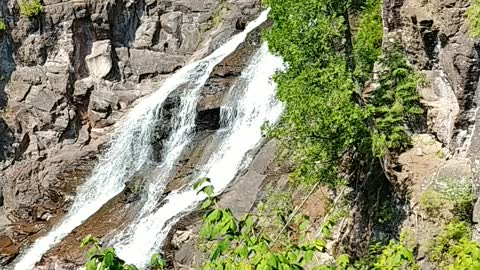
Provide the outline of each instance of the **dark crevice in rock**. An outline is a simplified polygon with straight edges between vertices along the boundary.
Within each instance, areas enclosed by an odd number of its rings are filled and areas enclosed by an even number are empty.
[[[114,48],[111,50],[111,54],[110,56],[112,60],[112,68],[105,78],[105,80],[112,81],[120,82],[122,79],[122,75],[121,70],[119,64],[119,58],[115,49]]]
[[[385,2],[383,6],[385,17],[384,18],[384,23],[388,30],[391,31],[400,28],[402,25],[401,7],[403,6],[405,0],[390,0],[392,1]]]
[[[438,31],[433,31],[427,30],[422,33],[422,40],[424,45],[425,51],[429,59],[434,61],[438,61],[438,51],[436,50],[438,42]]]
[[[476,120],[474,116],[475,116],[475,111],[478,107],[477,98],[477,89],[479,84],[480,78],[480,46],[476,46],[475,48],[473,57],[471,58],[475,64],[469,65],[466,72],[461,70],[466,68],[462,66],[462,60],[456,60],[455,66],[460,74],[463,72],[465,73],[465,83],[463,86],[463,95],[459,98],[459,102],[460,108],[463,112],[460,116],[455,126],[457,130],[454,135],[456,137],[465,130],[470,131],[470,128],[474,126]],[[462,146],[464,137],[458,146]]]
[[[89,76],[89,72],[85,61],[85,57],[91,53],[93,43],[96,39],[96,37],[91,20],[87,18],[82,18],[74,20],[73,25],[74,54],[73,64],[74,68],[75,79],[78,80]]]
[[[75,117],[69,121],[68,125],[65,130],[62,134],[59,140],[59,142],[63,142],[66,140],[70,141],[70,144],[73,144],[78,137],[79,136],[79,132],[82,126],[79,118],[76,114]]]
[[[0,93],[0,110],[6,107],[8,100],[8,96],[5,92],[5,88],[9,81],[12,73],[15,69],[15,62],[13,58],[14,50],[13,44],[10,32],[10,30],[7,23],[7,30],[0,32]],[[4,12],[1,13],[4,14]]]
[[[6,160],[11,158],[12,152],[12,144],[13,144],[15,140],[13,132],[2,118],[0,118],[0,162],[6,161]]]
[[[195,119],[196,126],[196,130],[198,131],[211,130],[216,130],[220,128],[220,108],[212,108],[214,109],[209,109],[197,112],[196,121]]]
[[[130,47],[130,44],[135,40],[135,36],[136,30],[140,25],[140,18],[142,17],[145,10],[145,0],[137,1],[137,2],[128,6],[121,0],[116,0],[114,7],[111,10],[109,14],[109,22],[111,31],[110,36],[114,47]]]
[[[17,148],[16,149],[15,154],[15,158],[16,160],[20,160],[23,154],[27,149],[30,143],[30,138],[28,133],[25,133]]]
[[[160,34],[162,27],[160,22],[156,22],[155,32],[154,33],[152,39],[152,47],[154,47],[159,44],[160,38]],[[168,47],[168,43],[165,43],[164,47],[166,44]]]
[[[157,116],[157,123],[155,127],[155,130],[152,147],[153,151],[152,155],[152,159],[156,161],[161,161],[164,157],[163,148],[165,142],[170,134],[173,130],[174,124],[172,123],[174,116],[178,114],[179,107],[181,102],[180,97],[175,94],[173,94],[164,102],[162,107],[158,109]]]

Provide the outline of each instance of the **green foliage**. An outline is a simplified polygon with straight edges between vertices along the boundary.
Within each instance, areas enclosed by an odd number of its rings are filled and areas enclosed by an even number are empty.
[[[96,238],[91,235],[87,235],[83,240],[81,244],[81,248],[90,247],[89,251],[87,253],[87,260],[85,264],[86,270],[139,270],[136,266],[130,265],[125,263],[124,261],[117,257],[115,249],[111,247],[106,248],[102,248],[99,243],[99,239]],[[151,259],[150,270],[162,270],[167,269],[166,263],[162,256],[158,254],[154,254]]]
[[[419,206],[430,217],[435,218],[445,218],[442,214],[442,212],[449,211],[456,219],[470,221],[475,197],[473,193],[473,187],[469,178],[444,178],[446,177],[437,180],[437,187],[431,187],[424,191],[420,197]]]
[[[447,206],[449,203],[448,197],[439,192],[432,189],[427,189],[429,190],[424,191],[421,196],[419,201],[419,205],[422,210],[430,217],[440,217],[441,211],[447,208]]]
[[[277,95],[281,101],[285,103],[287,107],[279,124],[271,135],[281,140],[280,157],[287,157],[293,160],[298,166],[292,175],[293,179],[299,180],[305,183],[314,183],[320,181],[334,185],[341,180],[338,177],[339,168],[343,157],[353,146],[368,143],[368,130],[365,124],[367,114],[361,107],[352,102],[353,91],[354,87],[349,75],[345,68],[345,62],[343,58],[333,57],[323,68],[304,67],[300,72],[289,68],[286,72],[277,74],[275,78],[277,85]]]
[[[221,0],[219,4],[218,4],[213,17],[212,20],[214,26],[217,27],[221,24],[222,20],[222,14],[227,7],[227,2],[226,4],[225,0]]]
[[[278,231],[280,231],[286,224],[290,216],[294,210],[294,207],[291,195],[291,192],[285,191],[283,192],[269,188],[268,187],[266,197],[257,207],[256,215],[260,217],[259,224],[262,228],[263,233],[267,235],[271,238],[276,237],[280,241],[288,241],[288,235],[286,234],[278,235]]]
[[[471,241],[468,239],[462,238],[458,244],[451,247],[449,253],[454,259],[453,263],[447,266],[446,270],[455,270],[476,269],[480,269],[480,246],[477,242]]]
[[[162,270],[167,269],[167,264],[164,258],[159,254],[154,254],[151,259],[150,261],[150,265],[151,269],[158,270]]]
[[[345,31],[344,18],[331,10],[344,11],[336,6],[336,1],[317,1],[271,0],[267,2],[271,8],[270,17],[274,22],[273,26],[265,35],[271,51],[284,59],[288,66],[286,71],[278,73],[275,77],[277,84],[277,96],[287,106],[279,125],[269,134],[280,140],[279,158],[290,159],[298,165],[291,177],[304,183],[314,183],[321,181],[334,185],[339,181],[338,174],[341,159],[353,144],[359,144],[368,132],[364,124],[366,113],[352,101],[354,86],[350,73],[346,71],[346,59],[335,49],[341,46]]]
[[[86,270],[138,270],[135,266],[125,264],[125,262],[116,256],[116,251],[112,248],[107,248],[103,249],[99,244],[99,240],[91,235],[86,236],[81,244],[82,248],[86,247],[91,246],[90,250],[87,253],[87,261],[85,265]]]
[[[467,11],[467,15],[468,21],[470,25],[470,32],[472,36],[476,37],[480,37],[480,0],[472,0],[472,4],[470,8]]]
[[[354,53],[356,61],[356,69],[354,73],[356,80],[362,85],[370,79],[375,63],[382,52],[381,48],[383,36],[383,26],[381,14],[382,4],[382,0],[367,0],[365,9],[362,11],[358,28],[357,33],[354,37],[353,46],[354,44]]]
[[[381,253],[376,259],[376,261],[373,265],[373,269],[384,270],[394,270],[401,269],[410,270],[419,269],[419,266],[415,263],[415,259],[414,254],[411,248],[409,248],[400,242],[400,244],[392,240],[387,246],[383,248]]]
[[[242,219],[237,219],[229,209],[222,209],[217,206],[216,202],[212,202],[207,205],[215,205],[212,209],[208,210],[203,217],[203,223],[200,235],[203,239],[207,241],[207,249],[209,253],[209,261],[204,265],[203,269],[224,269],[228,270],[245,269],[302,269],[305,264],[311,261],[316,251],[323,251],[325,247],[325,241],[316,240],[312,243],[294,244],[289,244],[285,246],[272,248],[274,241],[264,233],[258,223],[258,218],[251,215],[245,215]],[[300,224],[300,229],[306,230],[307,224],[304,219]],[[209,195],[206,194],[209,200],[216,200]]]
[[[340,255],[334,265],[319,266],[313,269],[315,270],[372,270],[370,269],[379,270],[415,270],[420,268],[415,262],[415,256],[414,249],[407,240],[405,234],[402,234],[400,241],[391,240],[387,245],[377,244],[371,245],[368,255],[358,260],[353,260],[347,255]]]
[[[418,84],[422,82],[421,78],[417,75],[407,62],[403,54],[399,49],[395,48],[385,52],[380,62],[383,69],[378,75],[376,82],[378,86],[375,90],[374,94],[369,98],[368,107],[373,116],[376,129],[373,135],[373,151],[378,156],[384,156],[387,151],[401,152],[410,147],[411,141],[408,131],[410,122],[418,115],[423,114],[423,109],[421,108],[419,96],[416,91]]]
[[[19,5],[20,10],[20,14],[25,17],[32,18],[37,16],[41,14],[43,10],[43,7],[40,0],[20,0]]]
[[[385,69],[376,83],[380,85],[368,105],[364,104],[356,90],[358,84],[357,80],[362,83],[372,76],[373,65],[380,53],[382,27],[379,0],[358,1],[310,0],[299,1],[291,0],[270,0],[266,2],[271,8],[270,17],[274,23],[272,28],[265,34],[271,52],[282,57],[288,66],[286,70],[276,74],[277,96],[287,106],[279,124],[270,132],[271,136],[280,140],[279,158],[292,160],[297,165],[291,178],[309,184],[321,181],[335,186],[341,181],[338,176],[346,156],[355,153],[357,159],[369,160],[375,156],[382,156],[388,151],[403,151],[410,143],[407,124],[412,117],[423,112],[419,106],[416,85],[419,79],[398,51],[388,52],[382,62]],[[359,8],[361,16],[359,30],[355,36],[353,46],[357,67],[353,74],[347,67],[347,62],[350,57],[346,56],[348,28],[345,23],[350,10]]]
[[[6,30],[6,26],[4,21],[3,18],[0,17],[0,33]]]
[[[429,254],[431,260],[439,264],[443,269],[452,270],[475,269],[479,269],[480,265],[480,245],[476,242],[470,241],[472,233],[469,223],[461,221],[454,221],[449,224],[446,227],[443,231],[431,244]]]

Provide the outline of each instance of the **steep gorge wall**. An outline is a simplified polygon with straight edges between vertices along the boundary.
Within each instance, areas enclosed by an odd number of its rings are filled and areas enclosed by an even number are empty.
[[[214,50],[236,32],[243,30],[247,22],[256,17],[260,9],[260,0],[225,1],[205,0],[43,0],[44,11],[39,18],[28,19],[20,16],[17,1],[10,0],[0,2],[3,19],[7,25],[7,31],[0,33],[0,109],[0,234],[5,233],[18,242],[46,227],[53,218],[66,210],[77,186],[87,177],[109,137],[109,132],[138,99],[158,89],[164,79],[189,62],[202,57]],[[224,72],[218,71],[198,108],[200,112],[218,109],[220,96],[215,89],[220,84],[228,85],[232,75],[227,67]],[[237,64],[235,59],[228,66]]]
[[[480,41],[470,36],[468,23],[466,19],[466,11],[470,4],[471,0],[443,0],[425,1],[403,0],[385,0],[383,12],[385,32],[385,43],[394,40],[400,40],[407,53],[410,62],[426,75],[428,86],[423,88],[420,93],[424,103],[428,110],[428,123],[429,131],[442,143],[457,153],[465,153],[475,146],[470,146],[476,120],[476,110],[478,105],[479,97],[477,92],[480,78]]]

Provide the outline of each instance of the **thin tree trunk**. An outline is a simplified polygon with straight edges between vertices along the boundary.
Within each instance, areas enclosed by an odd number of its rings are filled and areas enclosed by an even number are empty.
[[[348,11],[347,9],[344,13],[344,18],[345,22],[344,23],[346,27],[345,36],[345,41],[346,39],[345,46],[345,53],[347,61],[347,69],[351,71],[353,73],[355,69],[355,62],[353,48],[353,41],[352,37],[351,26],[350,24]]]

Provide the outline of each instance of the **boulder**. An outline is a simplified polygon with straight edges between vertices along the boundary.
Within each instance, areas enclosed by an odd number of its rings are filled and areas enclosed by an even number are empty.
[[[177,35],[180,30],[180,28],[182,21],[182,12],[176,11],[172,12],[171,12],[163,14],[160,18],[161,24],[162,29],[163,29],[168,33],[175,35]]]
[[[101,79],[106,77],[110,72],[112,68],[111,49],[111,45],[110,40],[103,40],[101,41],[97,41],[92,44],[92,50],[91,54],[87,55],[85,59],[86,62],[91,75],[95,78]]]

